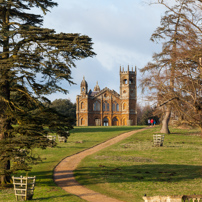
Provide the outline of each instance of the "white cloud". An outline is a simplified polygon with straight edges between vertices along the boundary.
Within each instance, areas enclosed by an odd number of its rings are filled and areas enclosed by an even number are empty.
[[[159,50],[159,46],[154,44],[149,40],[151,35],[160,22],[160,18],[164,7],[158,6],[149,6],[145,4],[140,0],[92,0],[57,0],[59,6],[51,11],[45,18],[44,27],[53,28],[58,32],[73,33],[79,33],[90,36],[94,43],[94,50],[97,54],[96,57],[83,60],[76,62],[77,68],[72,70],[73,81],[79,85],[70,86],[67,84],[62,84],[69,90],[70,94],[68,95],[55,94],[49,97],[52,99],[62,97],[71,98],[72,102],[76,100],[76,95],[80,93],[80,83],[84,75],[92,90],[97,80],[101,88],[108,87],[115,90],[119,93],[119,69],[120,65],[127,67],[128,65],[140,68],[144,67],[151,58],[153,53]],[[137,77],[140,77],[139,72]]]

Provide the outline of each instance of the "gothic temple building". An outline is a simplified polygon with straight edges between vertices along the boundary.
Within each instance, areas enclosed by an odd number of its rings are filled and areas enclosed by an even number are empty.
[[[77,95],[76,102],[77,107],[76,110],[77,126],[122,126],[137,125],[137,117],[136,104],[137,100],[136,77],[136,68],[130,71],[128,65],[128,70],[124,72],[124,68],[120,69],[120,95],[116,91],[108,89],[107,87],[101,90],[97,82],[93,91],[89,90],[88,92],[88,84],[84,77],[80,86],[80,95]]]

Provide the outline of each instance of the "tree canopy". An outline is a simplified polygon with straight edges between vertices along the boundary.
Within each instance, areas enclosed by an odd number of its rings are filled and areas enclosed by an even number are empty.
[[[76,123],[76,103],[72,103],[69,99],[55,99],[55,100],[51,102],[50,107],[54,109],[60,114],[66,117],[68,117],[72,119],[72,122],[74,126]]]
[[[76,66],[74,61],[95,55],[92,49],[92,40],[88,36],[75,33],[56,33],[54,29],[43,28],[43,15],[34,14],[32,8],[38,8],[42,10],[44,14],[57,5],[57,3],[51,0],[2,0],[0,3],[0,94],[0,109],[1,113],[0,118],[0,180],[2,184],[9,180],[10,173],[20,169],[29,169],[32,162],[39,159],[33,156],[31,150],[36,147],[45,148],[50,144],[47,140],[46,136],[47,132],[46,127],[48,127],[59,134],[64,135],[66,131],[72,127],[71,122],[67,125],[68,120],[61,116],[52,109],[46,107],[43,103],[48,102],[47,95],[57,92],[62,92],[67,93],[67,89],[62,88],[60,84],[62,80],[74,84],[71,75],[71,68]],[[21,160],[11,166],[10,162],[17,158]]]
[[[163,41],[162,52],[153,54],[153,62],[148,63],[141,71],[146,74],[142,82],[142,87],[149,88],[152,92],[150,99],[153,97],[157,101],[157,105],[162,108],[162,127],[161,132],[165,133],[169,133],[168,124],[172,110],[176,113],[180,121],[183,120],[190,124],[202,128],[202,112],[197,109],[201,102],[201,72],[199,63],[199,59],[201,56],[201,13],[201,3],[191,0],[177,0],[173,6],[169,6],[169,1],[162,0],[156,2],[163,5],[168,9],[165,14],[161,19],[161,24],[152,35],[151,40],[156,41]],[[150,72],[149,76],[146,72]]]

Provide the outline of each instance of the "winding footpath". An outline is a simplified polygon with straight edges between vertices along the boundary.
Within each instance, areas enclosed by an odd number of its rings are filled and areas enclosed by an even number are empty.
[[[136,130],[125,133],[124,133],[105,142],[83,151],[74,155],[68,157],[64,159],[55,167],[54,172],[54,180],[57,185],[66,191],[83,199],[90,202],[121,202],[121,201],[104,195],[94,191],[86,188],[78,183],[75,179],[73,173],[73,172],[76,168],[82,159],[86,157],[87,156],[99,151],[120,141],[136,133],[148,129],[146,128],[142,129]]]

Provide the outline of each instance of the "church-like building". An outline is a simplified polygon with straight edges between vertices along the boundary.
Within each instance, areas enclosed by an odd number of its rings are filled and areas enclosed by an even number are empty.
[[[88,84],[84,77],[80,86],[80,95],[77,96],[76,101],[76,110],[77,126],[124,126],[137,125],[137,114],[136,105],[137,99],[136,76],[136,68],[129,71],[129,65],[127,71],[120,67],[120,95],[116,91],[108,89],[107,87],[101,90],[97,83],[93,91],[89,90],[88,92]]]

